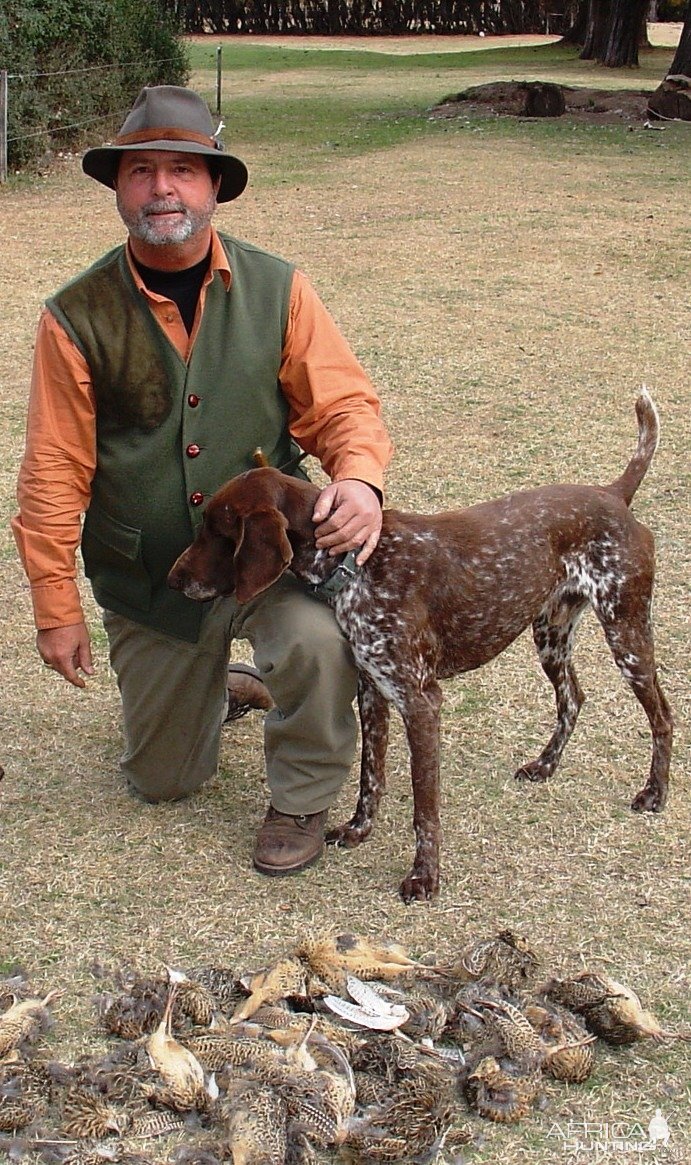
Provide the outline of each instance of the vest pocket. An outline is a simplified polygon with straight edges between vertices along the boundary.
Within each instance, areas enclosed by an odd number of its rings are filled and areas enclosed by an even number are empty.
[[[97,602],[107,606],[107,596],[111,596],[128,605],[142,611],[148,611],[151,605],[152,583],[143,561],[142,548],[142,532],[117,520],[103,510],[91,507],[87,512],[82,536],[81,549],[85,572],[91,582]]]

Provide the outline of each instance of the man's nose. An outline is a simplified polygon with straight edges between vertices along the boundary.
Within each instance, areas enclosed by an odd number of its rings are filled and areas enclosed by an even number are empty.
[[[167,168],[161,167],[154,170],[152,178],[152,187],[153,193],[157,196],[164,196],[173,192],[174,186],[172,175]]]

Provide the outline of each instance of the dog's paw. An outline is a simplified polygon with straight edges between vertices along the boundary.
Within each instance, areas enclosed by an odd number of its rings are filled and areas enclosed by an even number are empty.
[[[635,812],[647,812],[658,813],[663,810],[667,797],[666,791],[656,786],[650,786],[647,784],[640,790],[631,803],[631,809]]]
[[[432,901],[439,894],[439,875],[437,871],[421,870],[414,867],[405,878],[399,888],[400,896],[407,905],[416,902]]]
[[[547,781],[550,776],[552,771],[550,767],[537,760],[527,763],[519,768],[514,774],[514,779],[521,781],[528,781],[540,783]]]
[[[325,836],[326,845],[348,848],[355,848],[368,838],[372,830],[372,821],[359,822],[355,817],[342,825],[328,831]]]

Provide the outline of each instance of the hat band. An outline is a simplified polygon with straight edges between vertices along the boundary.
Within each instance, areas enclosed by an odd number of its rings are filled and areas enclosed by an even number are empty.
[[[192,142],[219,150],[219,145],[215,138],[188,130],[182,130],[171,127],[158,127],[154,129],[149,129],[118,135],[115,140],[116,146],[124,146],[156,141],[181,141]]]

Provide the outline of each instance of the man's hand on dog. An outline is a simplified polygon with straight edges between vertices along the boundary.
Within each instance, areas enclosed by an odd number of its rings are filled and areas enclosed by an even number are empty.
[[[382,524],[382,513],[379,499],[374,489],[365,482],[353,478],[331,483],[321,491],[313,512],[313,520],[316,524],[315,537],[317,548],[328,550],[330,555],[335,556],[362,547],[356,561],[361,566],[370,556],[378,542]]]

